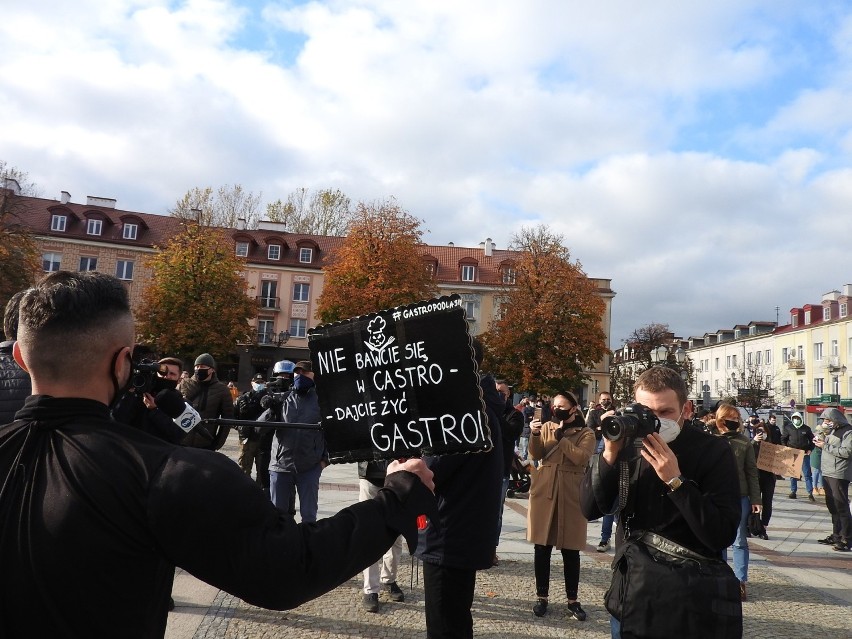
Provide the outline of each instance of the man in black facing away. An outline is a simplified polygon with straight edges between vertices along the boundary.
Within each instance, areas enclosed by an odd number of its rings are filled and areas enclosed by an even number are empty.
[[[740,518],[740,491],[734,456],[726,440],[683,425],[691,419],[693,410],[684,382],[675,370],[657,365],[643,372],[634,383],[635,401],[651,410],[659,421],[658,430],[637,441],[638,450],[626,444],[624,438],[613,441],[605,437],[603,452],[593,456],[580,488],[581,509],[587,520],[598,519],[626,497],[626,502],[619,512],[612,587],[606,602],[611,615],[612,639],[665,638],[693,638],[739,639],[742,632],[742,615],[738,580],[721,561],[723,550],[733,543]],[[696,592],[686,587],[674,593],[669,586],[677,580],[640,580],[644,565],[633,551],[651,548],[651,555],[659,545],[676,550],[690,562],[720,567],[727,597],[714,602],[719,593]],[[620,474],[622,469],[629,470],[629,480]],[[659,542],[660,536],[669,542],[667,547]],[[681,568],[672,572],[686,574]]]
[[[274,507],[260,489],[230,459],[212,452],[173,445],[110,419],[110,408],[131,377],[134,326],[126,291],[119,280],[97,272],[50,274],[22,297],[15,358],[32,375],[33,391],[15,421],[0,430],[0,637],[163,637],[175,564],[199,578],[254,605],[276,609],[289,609],[332,589],[379,559],[401,533],[415,545],[417,515],[435,510],[430,471],[418,460],[390,464],[386,485],[375,499],[356,504],[331,517],[302,528]]]

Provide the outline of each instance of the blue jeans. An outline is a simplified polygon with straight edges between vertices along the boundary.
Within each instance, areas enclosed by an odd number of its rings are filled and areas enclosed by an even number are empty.
[[[813,482],[809,455],[804,455],[802,463],[802,473],[805,483],[807,492],[810,494],[813,490]],[[791,493],[796,493],[798,484],[796,477],[790,477],[790,483]]]
[[[612,531],[614,520],[614,515],[604,515],[602,519],[601,537],[601,541],[605,542],[609,541],[612,535]],[[597,441],[595,453],[600,453],[604,450],[604,441],[603,437]]]
[[[733,556],[733,571],[740,582],[748,582],[748,573],[749,553],[747,523],[749,515],[751,511],[751,503],[748,495],[741,498],[741,513],[740,520],[735,540],[731,547]],[[727,549],[724,556],[727,562]]]
[[[318,507],[318,497],[319,481],[322,470],[320,464],[316,464],[312,469],[301,473],[295,473],[270,471],[270,489],[271,499],[274,505],[284,512],[289,511],[290,499],[294,483],[298,493],[299,501],[299,510],[302,522],[316,522]]]
[[[529,437],[523,437],[523,436],[519,438],[518,451],[519,456],[522,460],[526,460],[528,456]]]
[[[614,617],[610,616],[611,639],[621,639],[621,628],[620,621]]]
[[[813,481],[812,481],[814,488],[823,488],[823,477],[820,468],[816,468],[811,465],[812,475]]]
[[[502,483],[501,499],[499,512],[498,514],[497,531],[495,543],[495,549],[499,545],[502,528],[503,512],[510,479],[509,477],[504,477]]]

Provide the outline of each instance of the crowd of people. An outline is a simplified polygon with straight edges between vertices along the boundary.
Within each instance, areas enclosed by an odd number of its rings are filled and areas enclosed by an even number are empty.
[[[703,636],[738,637],[742,631],[742,603],[747,597],[750,534],[767,538],[777,475],[757,466],[761,446],[769,442],[802,451],[801,473],[809,500],[823,493],[834,529],[819,542],[848,553],[852,534],[848,489],[852,473],[852,427],[841,409],[824,410],[814,433],[797,413],[779,429],[775,416],[743,420],[738,409],[722,402],[695,415],[682,379],[668,367],[651,367],[635,380],[635,401],[644,408],[619,411],[606,390],[585,413],[573,392],[517,398],[508,382],[480,373],[480,386],[493,446],[487,453],[359,463],[359,502],[330,518],[317,521],[320,476],[328,461],[311,361],[277,362],[269,379],[258,372],[246,393],[218,379],[216,359],[209,353],[198,354],[190,372],[179,358],[144,353],[135,345],[127,292],[117,280],[99,273],[53,273],[9,301],[4,316],[5,341],[0,346],[4,383],[0,401],[0,480],[0,561],[5,575],[0,600],[0,637],[26,634],[108,636],[130,625],[138,637],[163,636],[175,565],[257,606],[288,609],[331,589],[360,571],[363,576],[363,609],[378,613],[382,591],[391,603],[405,600],[396,578],[404,541],[423,566],[427,639],[473,636],[472,606],[477,572],[496,566],[504,500],[517,469],[529,475],[527,539],[534,547],[530,613],[541,618],[548,613],[552,550],[561,552],[567,616],[582,623],[587,616],[579,600],[581,553],[586,547],[588,521],[602,519],[599,553],[610,551],[615,528],[612,586],[605,597],[613,638]],[[237,465],[219,453],[235,420],[240,449]],[[660,616],[657,606],[660,593],[682,592],[682,601]],[[797,498],[799,475],[791,476],[789,499]],[[473,339],[474,358],[481,365],[481,345]],[[152,358],[148,375],[138,360]],[[757,533],[748,523],[756,517],[762,525]]]

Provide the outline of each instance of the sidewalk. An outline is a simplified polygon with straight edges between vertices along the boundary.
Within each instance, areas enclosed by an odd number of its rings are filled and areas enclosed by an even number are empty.
[[[778,481],[772,519],[768,529],[769,541],[750,539],[749,601],[744,604],[744,636],[750,639],[814,636],[852,637],[852,553],[838,553],[816,542],[831,531],[830,517],[821,496],[812,504],[801,489],[797,500],[788,500],[789,482]],[[417,565],[404,552],[398,582],[407,595],[404,603],[391,603],[382,594],[379,614],[365,613],[361,608],[361,577],[357,576],[322,597],[290,611],[270,611],[253,607],[178,570],[173,591],[176,608],[169,616],[167,639],[282,638],[365,639],[376,638],[425,639],[423,590]],[[609,583],[612,552],[596,553],[600,530],[599,522],[589,523],[588,547],[581,555],[580,599],[589,617],[583,624],[566,618],[564,592],[561,587],[561,558],[554,552],[549,615],[539,619],[530,613],[534,597],[532,547],[525,539],[527,501],[507,498],[499,550],[500,566],[479,573],[473,608],[475,636],[493,638],[586,637],[609,638],[608,614],[600,602]],[[320,485],[319,517],[329,516],[358,499],[357,471],[354,465],[335,465],[324,470]],[[235,459],[237,452],[236,436],[232,435],[222,452]]]

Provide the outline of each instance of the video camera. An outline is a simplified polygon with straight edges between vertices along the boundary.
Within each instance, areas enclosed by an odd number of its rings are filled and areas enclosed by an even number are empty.
[[[622,451],[632,451],[632,454],[625,452],[625,456],[631,459],[637,457],[641,448],[644,437],[660,430],[660,421],[651,409],[641,404],[635,403],[625,408],[622,413],[605,418],[601,423],[602,436],[613,442],[624,440],[624,446]]]
[[[165,364],[161,364],[153,360],[142,360],[138,362],[133,361],[133,367],[130,380],[130,387],[139,395],[147,393],[155,394],[161,390],[174,388],[174,383],[170,383],[162,377],[156,374],[159,373],[164,376],[168,373],[168,369]]]

